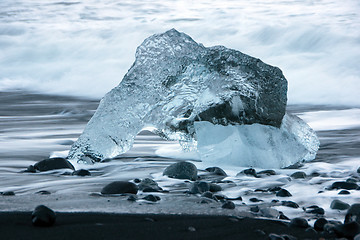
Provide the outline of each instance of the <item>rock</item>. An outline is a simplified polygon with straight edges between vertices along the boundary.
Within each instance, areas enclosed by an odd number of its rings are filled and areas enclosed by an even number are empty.
[[[357,170],[357,174],[358,172],[360,175],[360,166]]]
[[[347,195],[351,193],[347,190],[342,190],[337,194],[343,195]]]
[[[283,201],[281,202],[283,206],[285,206],[293,208],[299,208],[299,205],[297,203],[290,201]]]
[[[135,184],[130,182],[122,181],[116,181],[107,185],[101,190],[101,194],[121,194],[126,193],[137,194],[138,190],[138,186]]]
[[[319,218],[315,221],[314,225],[314,229],[317,231],[323,231],[324,229],[325,224],[329,223],[328,222],[325,218]]]
[[[78,170],[77,170],[72,173],[72,175],[81,176],[91,176],[91,174],[88,170],[82,169]]]
[[[251,208],[250,206],[250,211],[253,212],[259,212],[260,210],[258,206],[252,206]]]
[[[165,175],[172,178],[183,179],[188,179],[194,181],[197,179],[197,169],[195,165],[193,163],[182,161],[183,162],[179,162],[172,164],[165,169],[163,173],[163,175]]]
[[[149,201],[154,202],[160,201],[162,199],[158,196],[154,195],[151,194],[146,196],[142,199]]]
[[[140,183],[142,181],[138,178],[136,178],[132,181],[134,181],[134,183]]]
[[[225,201],[222,206],[222,208],[229,209],[235,209],[235,204],[231,201]]]
[[[356,184],[357,183],[357,179],[351,177],[347,179],[346,182],[351,183],[355,183]]]
[[[277,192],[281,190],[282,188],[278,186],[274,186],[276,187],[272,187],[267,190],[270,192]]]
[[[24,172],[36,173],[36,170],[34,166],[32,165],[28,166],[28,167]]]
[[[210,191],[210,184],[208,182],[202,181],[198,181],[200,182],[195,182],[191,185],[190,189],[190,193],[195,194],[199,194],[200,192],[200,194],[205,192]]]
[[[250,198],[249,201],[254,202],[263,202],[263,200],[256,198]]]
[[[348,223],[352,221],[356,221],[356,222],[360,223],[360,203],[356,203],[356,204],[351,205],[347,212],[346,216],[345,217],[345,223]]]
[[[146,179],[141,180],[139,184],[138,185],[139,190],[143,191],[144,192],[159,192],[163,190],[161,187],[159,187],[157,183],[153,180],[149,178],[144,178]]]
[[[1,195],[6,196],[15,196],[15,193],[12,191],[4,191],[6,192],[2,192]]]
[[[129,201],[133,202],[137,201],[137,199],[136,195],[131,195],[126,199]]]
[[[333,200],[331,203],[330,207],[331,209],[344,210],[348,209],[350,206],[350,205],[340,200]]]
[[[306,173],[302,171],[297,171],[299,172],[295,172],[289,176],[292,177],[294,179],[302,179],[306,178]]]
[[[41,190],[41,191],[36,192],[36,194],[45,195],[49,195],[52,193],[50,192],[45,190]]]
[[[264,170],[257,173],[259,175],[264,175],[262,174],[267,175],[276,175],[276,172],[273,170]]]
[[[195,42],[190,36],[172,29],[164,33],[153,35],[146,39],[136,50],[136,60],[118,86],[105,95],[96,112],[77,141],[73,144],[69,153],[69,159],[79,159],[85,155],[89,155],[96,159],[102,159],[116,156],[129,150],[137,133],[148,124],[155,127],[157,133],[167,139],[182,140],[190,142],[194,139],[194,122],[202,120],[221,125],[238,124],[249,124],[257,123],[279,128],[286,110],[287,92],[287,81],[279,68],[265,64],[260,60],[249,56],[238,51],[219,46],[207,48]]]
[[[337,225],[334,230],[338,237],[345,237],[351,239],[355,237],[356,235],[360,233],[360,224],[357,222],[353,221],[343,224]]]
[[[277,218],[279,215],[279,211],[275,209],[268,207],[264,208],[260,208],[260,212],[262,216],[270,218]]]
[[[290,220],[288,217],[281,212],[280,211],[279,218],[279,219],[286,220]]]
[[[276,194],[276,196],[281,197],[288,197],[292,196],[291,193],[287,191],[287,190],[282,188],[282,189],[279,190]]]
[[[35,169],[41,171],[47,171],[59,169],[68,169],[75,170],[74,166],[67,160],[63,158],[48,158],[50,159],[45,159],[36,163],[34,166]]]
[[[303,218],[297,217],[299,218],[295,218],[290,221],[290,226],[292,227],[307,228],[309,227],[307,220]]]
[[[222,169],[218,167],[208,167],[210,168],[206,168],[205,170],[212,173],[216,175],[223,176],[227,177],[225,176],[227,176],[226,172]]]
[[[316,214],[323,215],[325,212],[323,208],[319,207],[314,205],[314,206],[309,207],[310,209],[311,210],[307,210],[306,213]]]
[[[48,227],[53,226],[56,220],[56,215],[54,211],[47,207],[43,205],[38,205],[32,213],[31,215],[32,221],[33,226]]]
[[[214,196],[213,193],[212,193],[209,191],[205,192],[200,196],[207,198],[212,199],[213,199]]]
[[[209,188],[210,192],[217,192],[222,191],[222,187],[219,185],[212,183],[210,183],[210,190]]]
[[[238,200],[242,201],[242,197],[240,196],[239,196],[235,198],[226,198],[226,200],[229,200],[234,201]]]
[[[345,182],[338,181],[340,182],[335,182],[331,185],[331,189],[342,189],[351,190],[358,189],[359,186],[355,183]]]
[[[251,168],[247,169],[246,169],[240,172],[239,174],[243,174],[252,176],[257,177],[257,174],[255,169]]]

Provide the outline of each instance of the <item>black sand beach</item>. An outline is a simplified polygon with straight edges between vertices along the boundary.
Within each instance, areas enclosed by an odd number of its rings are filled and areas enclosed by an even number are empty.
[[[0,215],[0,225],[1,239],[112,239],[255,239],[268,239],[268,235],[272,233],[280,235],[287,234],[300,239],[320,239],[319,233],[307,231],[303,228],[289,227],[287,223],[279,221],[249,218],[240,218],[225,216],[178,215],[150,214],[116,214],[94,213],[57,213],[57,220],[54,226],[50,227],[34,227],[31,223],[31,212],[2,212]]]

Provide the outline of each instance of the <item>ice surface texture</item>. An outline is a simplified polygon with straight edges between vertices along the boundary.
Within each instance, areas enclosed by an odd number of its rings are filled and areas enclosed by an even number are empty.
[[[213,124],[225,125],[247,124],[258,124],[272,126],[279,129],[285,112],[287,97],[287,81],[279,68],[268,65],[257,59],[237,51],[220,46],[206,48],[201,44],[197,43],[187,35],[173,29],[161,34],[156,34],[146,39],[136,50],[136,60],[119,85],[106,94],[94,115],[87,125],[83,133],[73,145],[69,154],[70,159],[84,159],[89,158],[95,161],[109,157],[113,157],[129,150],[133,144],[134,138],[144,127],[150,126],[156,128],[156,132],[164,138],[181,141],[185,147],[190,146],[197,141],[194,126],[194,121],[206,121]]]
[[[282,124],[280,128],[258,124],[225,126],[217,125],[207,122],[195,122],[195,129],[198,142],[197,148],[200,155],[201,159],[209,164],[224,166],[228,165],[243,166],[266,168],[282,168],[303,160],[313,160],[319,147],[319,142],[315,133],[306,123],[296,116],[285,114]]]

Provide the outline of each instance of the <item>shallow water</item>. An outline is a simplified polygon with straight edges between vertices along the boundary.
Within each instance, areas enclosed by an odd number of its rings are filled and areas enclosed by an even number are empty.
[[[305,213],[301,207],[307,207],[315,204],[325,209],[325,217],[342,220],[346,211],[330,210],[330,204],[333,199],[340,199],[350,204],[360,201],[360,191],[350,189],[351,195],[338,195],[339,190],[325,190],[335,181],[345,180],[351,176],[355,177],[359,182],[359,175],[355,172],[360,165],[360,108],[296,105],[290,105],[287,110],[305,119],[317,131],[321,144],[317,157],[314,161],[306,163],[299,169],[275,169],[278,175],[258,178],[236,174],[245,168],[222,166],[229,176],[225,179],[235,183],[220,183],[224,190],[220,193],[232,197],[242,196],[244,201],[235,201],[237,208],[236,213],[229,210],[222,211],[216,202],[209,205],[199,204],[200,198],[196,196],[189,196],[184,194],[190,185],[182,180],[171,179],[161,175],[166,166],[181,159],[196,160],[196,153],[182,153],[176,150],[180,146],[175,142],[167,142],[145,130],[136,139],[133,148],[128,152],[108,162],[88,165],[74,163],[75,167],[89,169],[92,177],[81,177],[66,175],[72,171],[62,170],[39,173],[21,173],[30,165],[50,156],[66,156],[71,145],[77,138],[96,109],[98,101],[89,99],[38,94],[21,91],[0,92],[0,191],[14,191],[17,196],[0,196],[0,211],[17,210],[31,210],[40,203],[46,204],[58,211],[87,211],[175,213],[241,214],[242,211],[248,211],[249,207],[260,203],[253,203],[248,199],[256,197],[264,201],[259,205],[273,205],[274,208],[284,212],[288,217],[305,216],[309,219],[314,219],[313,215]],[[150,205],[141,201],[132,205],[123,197],[111,198],[97,196],[103,186],[112,181],[151,177],[171,193],[156,193],[163,199],[158,203]],[[269,193],[254,192],[255,189],[265,189],[273,186],[280,186],[290,191],[293,196],[289,198],[281,198]],[[301,206],[297,210],[271,203],[273,199],[295,201]],[[302,179],[291,179],[287,177],[296,171],[303,171],[310,175],[316,171],[319,175]],[[193,161],[200,170],[200,175],[204,175],[207,165],[198,161]],[[51,195],[34,194],[42,190],[50,191]]]

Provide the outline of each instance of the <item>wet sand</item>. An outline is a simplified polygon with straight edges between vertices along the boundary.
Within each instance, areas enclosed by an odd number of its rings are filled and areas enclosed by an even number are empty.
[[[320,239],[319,235],[313,232],[308,232],[303,228],[289,227],[286,222],[272,220],[249,218],[240,218],[225,216],[179,215],[149,214],[116,214],[94,213],[57,213],[57,219],[55,225],[51,227],[34,227],[31,223],[31,212],[2,212],[0,215],[0,230],[2,239],[113,239],[254,239],[266,239],[270,233],[291,235],[299,239]]]

